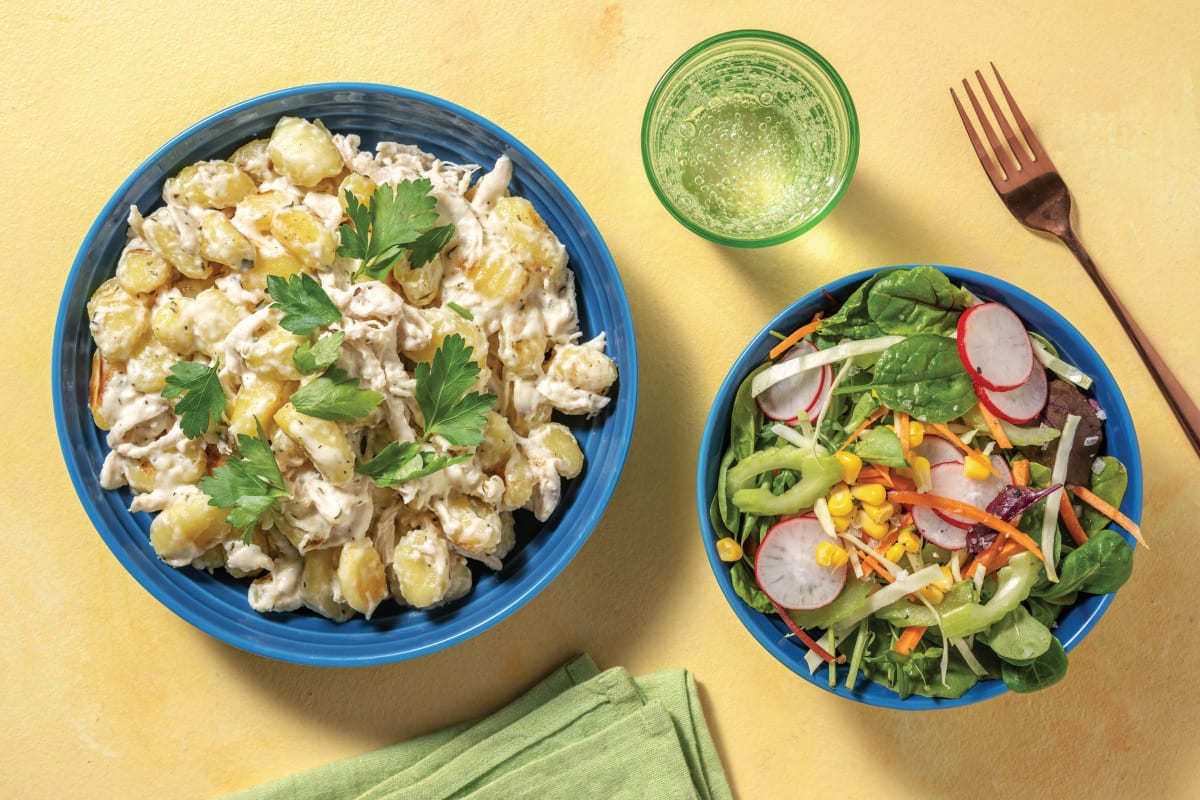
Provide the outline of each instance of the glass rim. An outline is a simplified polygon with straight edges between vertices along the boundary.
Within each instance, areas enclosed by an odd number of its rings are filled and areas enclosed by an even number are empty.
[[[643,116],[641,135],[641,147],[644,170],[654,192],[668,212],[686,228],[708,240],[724,245],[745,248],[766,247],[789,241],[810,230],[826,217],[841,200],[856,169],[860,145],[860,135],[857,114],[852,98],[840,75],[824,57],[810,46],[786,34],[760,29],[736,29],[711,36],[690,47],[665,70],[649,96]],[[651,159],[652,120],[669,83],[687,66],[703,53],[726,43],[752,43],[756,41],[780,45],[812,63],[830,83],[846,114],[847,132],[847,156],[839,184],[820,211],[792,228],[763,237],[736,237],[714,231],[691,220],[669,197],[659,182]]]

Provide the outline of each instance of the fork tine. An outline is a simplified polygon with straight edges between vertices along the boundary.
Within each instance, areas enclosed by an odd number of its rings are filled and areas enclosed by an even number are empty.
[[[1018,165],[1024,165],[1026,161],[1026,150],[1020,141],[1009,123],[1005,112],[1001,109],[981,72],[976,70],[975,75],[986,98],[996,120],[1007,141],[1013,157]],[[1013,104],[1009,97],[1010,108]]]
[[[1027,143],[1035,161],[1043,161],[1046,167],[1052,168],[1053,166],[1047,154],[1029,125],[1019,107],[1009,91],[1004,81],[993,62],[989,62],[992,68],[1000,88]]]
[[[1013,178],[1017,170],[1003,144],[997,136],[995,131],[983,110],[979,101],[967,80],[963,79],[962,83],[982,128],[992,148],[993,155],[1004,174],[1006,180]]]
[[[1004,176],[1000,172],[979,137],[968,115],[952,87],[950,92],[967,134],[973,146],[979,160],[988,176],[994,183],[1004,180]]]

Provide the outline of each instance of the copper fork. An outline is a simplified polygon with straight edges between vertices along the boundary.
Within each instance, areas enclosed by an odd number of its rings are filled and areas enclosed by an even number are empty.
[[[1070,220],[1071,199],[1066,185],[1031,129],[995,66],[991,64],[995,77],[1020,131],[1021,139],[1017,136],[980,71],[975,70],[975,76],[1007,143],[1006,149],[986,116],[974,91],[965,78],[962,84],[990,146],[990,151],[984,145],[953,88],[950,92],[974,149],[988,177],[1008,209],[1024,226],[1055,235],[1070,249],[1094,283],[1128,335],[1196,451],[1200,456],[1200,411],[1102,275],[1073,231]]]

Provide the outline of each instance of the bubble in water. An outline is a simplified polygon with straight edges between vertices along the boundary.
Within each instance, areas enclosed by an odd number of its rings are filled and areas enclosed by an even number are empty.
[[[771,105],[774,100],[774,96],[772,92],[768,91],[763,91],[758,96],[758,102],[765,106]]]
[[[680,134],[686,138],[691,138],[695,136],[697,131],[695,124],[689,121],[686,121],[680,124],[679,128]]]

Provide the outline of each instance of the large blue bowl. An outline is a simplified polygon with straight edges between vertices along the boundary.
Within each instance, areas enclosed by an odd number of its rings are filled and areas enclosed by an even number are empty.
[[[964,706],[1001,695],[1008,690],[1001,680],[982,680],[958,699],[946,699],[911,696],[903,700],[884,686],[860,679],[854,691],[845,690],[845,666],[836,688],[830,689],[825,668],[811,675],[803,657],[808,650],[793,639],[779,618],[762,614],[744,603],[733,590],[729,566],[720,560],[716,550],[717,535],[709,520],[709,507],[715,493],[720,460],[728,446],[730,414],[735,394],[744,378],[766,358],[777,340],[769,331],[789,332],[808,322],[817,311],[836,308],[830,297],[841,303],[857,286],[880,269],[872,269],[847,276],[809,293],[786,308],[751,340],[734,364],[719,389],[706,422],[698,458],[697,495],[704,545],[719,586],[739,619],[764,648],[794,672],[825,691],[870,705],[903,710],[922,710]],[[936,266],[954,282],[965,287],[982,299],[1002,302],[1018,313],[1029,329],[1046,337],[1067,361],[1075,364],[1094,379],[1092,393],[1106,413],[1104,454],[1118,458],[1129,470],[1129,484],[1120,509],[1136,522],[1140,522],[1143,488],[1140,455],[1131,415],[1116,382],[1099,355],[1076,328],[1040,299],[1002,280],[980,273],[952,267]],[[1067,652],[1077,646],[1111,605],[1114,594],[1094,596],[1085,595],[1061,617],[1055,632]]]
[[[438,98],[405,89],[371,84],[341,83],[297,87],[258,97],[225,109],[185,130],[148,158],[118,189],[88,232],[67,279],[58,315],[53,352],[53,401],[61,447],[78,496],[103,540],[134,578],[167,607],[203,631],[237,647],[275,659],[316,665],[349,666],[394,662],[438,651],[471,637],[500,622],[531,599],[561,572],[595,528],[614,491],[628,451],[635,420],[638,374],[633,324],[620,277],[600,234],[579,201],[546,164],[513,136],[472,112]],[[587,459],[583,475],[565,484],[563,502],[549,521],[540,525],[527,517],[518,517],[518,543],[498,574],[482,568],[472,592],[456,603],[429,612],[406,611],[389,602],[369,621],[360,617],[340,625],[308,612],[261,614],[247,606],[247,581],[167,566],[157,558],[148,541],[149,514],[128,512],[129,491],[103,491],[97,478],[106,450],[103,433],[93,425],[88,408],[88,384],[92,347],[84,306],[97,285],[112,275],[125,239],[130,204],[146,212],[159,205],[162,182],[182,167],[203,159],[224,158],[248,140],[268,136],[282,115],[320,118],[332,132],[360,134],[365,149],[384,139],[415,145],[446,161],[490,167],[501,154],[514,162],[513,192],[529,199],[564,243],[575,273],[581,326],[586,339],[603,331],[620,374],[609,408],[592,420],[569,419]]]

